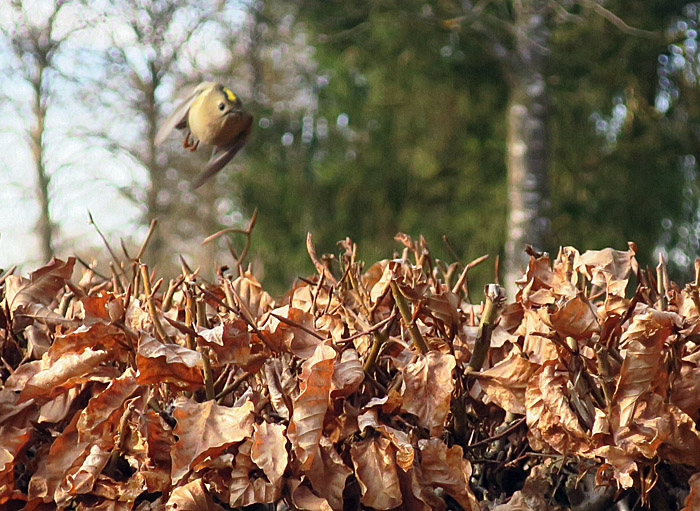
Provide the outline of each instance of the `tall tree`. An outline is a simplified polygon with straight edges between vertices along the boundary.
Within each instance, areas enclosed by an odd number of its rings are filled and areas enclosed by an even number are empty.
[[[528,243],[541,250],[549,245],[549,184],[550,152],[549,127],[550,94],[547,79],[551,50],[549,42],[550,34],[548,19],[551,15],[549,0],[517,0],[513,2],[514,16],[513,29],[514,35],[514,49],[507,54],[506,75],[509,80],[509,101],[507,113],[507,154],[509,210],[505,252],[506,262],[505,281],[511,296],[515,293],[514,282],[520,277],[529,257],[522,248]]]
[[[360,126],[367,109],[376,120],[382,111],[392,112],[396,121],[423,128],[418,139],[403,124],[395,139],[387,138],[395,124],[385,119],[359,151],[366,156],[375,144],[383,162],[376,172],[388,176],[397,165],[409,187],[397,187],[388,179],[381,185],[401,198],[398,210],[384,215],[401,221],[401,229],[422,227],[422,222],[406,222],[407,215],[429,218],[437,211],[423,202],[427,190],[441,182],[451,191],[455,185],[442,171],[431,174],[432,182],[422,182],[413,168],[447,168],[457,164],[464,191],[488,173],[491,180],[503,177],[503,168],[489,159],[473,164],[483,153],[450,149],[450,164],[438,156],[443,148],[425,143],[434,137],[444,140],[448,116],[438,116],[441,107],[452,98],[477,97],[491,87],[491,96],[508,100],[492,102],[486,116],[472,103],[468,109],[452,109],[450,114],[467,118],[466,130],[482,130],[467,134],[465,139],[478,138],[497,157],[500,151],[507,168],[508,206],[493,200],[478,207],[475,203],[489,189],[483,185],[465,196],[458,206],[468,216],[478,219],[478,233],[465,231],[465,223],[455,222],[461,213],[443,216],[433,223],[452,236],[467,233],[468,253],[473,251],[479,236],[487,233],[490,248],[505,240],[507,267],[505,281],[512,286],[524,264],[524,243],[529,243],[540,249],[556,250],[556,242],[615,244],[637,237],[648,251],[661,225],[650,226],[651,218],[677,214],[669,196],[680,193],[683,185],[671,169],[676,163],[678,146],[653,111],[656,82],[656,56],[665,48],[661,31],[681,3],[649,4],[632,1],[595,2],[586,0],[566,4],[545,0],[520,0],[512,2],[432,2],[371,5],[350,1],[341,9],[338,4],[306,0],[302,11],[319,37],[318,49],[324,63],[338,62],[326,91],[336,93],[334,100],[344,99],[343,107]],[[626,126],[612,145],[590,120],[616,106],[615,100],[623,102],[616,109],[635,114],[611,124]],[[641,193],[622,195],[609,184],[620,181],[631,190],[644,190],[654,197],[644,215],[650,219],[642,228],[630,213]],[[658,188],[652,174],[655,161],[668,167],[671,178]],[[353,88],[357,75],[365,79],[365,96],[338,95]],[[589,219],[609,215],[611,197],[616,196],[615,210],[625,210],[602,225]],[[421,197],[407,197],[412,185],[420,184]],[[497,226],[507,208],[507,232]],[[489,137],[503,137],[504,145],[483,138],[490,127]],[[361,180],[362,171],[351,164],[353,179]],[[554,199],[549,194],[552,175],[557,185]],[[391,92],[381,101],[376,101],[384,89]],[[553,122],[558,128],[553,137],[549,124]],[[421,76],[430,76],[422,89]],[[606,175],[609,171],[617,176],[613,182]],[[460,54],[468,63],[456,63]],[[565,206],[578,203],[575,212]],[[449,61],[452,69],[439,66]],[[343,75],[339,67],[352,70]],[[632,177],[643,169],[638,181]],[[594,188],[600,197],[590,196]]]
[[[13,59],[5,73],[29,84],[30,95],[28,115],[21,115],[30,121],[25,130],[25,138],[30,148],[35,183],[34,188],[39,208],[39,216],[35,227],[39,238],[41,259],[46,262],[53,256],[57,240],[57,227],[54,222],[51,209],[52,191],[52,173],[50,169],[47,135],[47,119],[49,112],[58,102],[57,84],[61,78],[61,71],[57,63],[61,50],[67,42],[80,28],[76,9],[67,16],[62,16],[71,8],[71,2],[64,0],[44,2],[39,6],[34,2],[11,0],[2,6],[8,14],[9,25],[2,27],[2,35],[8,40]],[[16,97],[11,97],[10,101],[22,101]]]
[[[202,151],[187,156],[180,150],[173,150],[180,141],[174,135],[170,147],[160,148],[155,146],[155,137],[164,115],[167,103],[177,101],[177,91],[182,87],[195,85],[203,78],[199,66],[206,66],[210,41],[197,41],[202,29],[219,11],[219,1],[205,1],[187,5],[177,0],[140,0],[136,2],[115,0],[106,6],[106,28],[112,40],[105,57],[104,72],[96,82],[95,99],[105,106],[113,119],[103,119],[93,132],[114,152],[126,154],[146,172],[146,187],[136,183],[121,189],[122,193],[140,207],[143,213],[143,223],[147,226],[156,219],[160,222],[148,246],[147,261],[167,267],[177,264],[177,255],[192,253],[193,238],[201,239],[219,226],[214,207],[216,193],[205,187],[195,196],[183,182],[197,174],[205,158]],[[121,125],[116,133],[114,123]],[[120,112],[115,120],[114,112]]]
[[[464,14],[457,18],[460,26],[481,34],[488,50],[500,63],[509,84],[509,105],[507,111],[507,155],[509,202],[507,238],[505,246],[506,271],[505,281],[511,297],[515,291],[515,283],[527,263],[527,256],[523,250],[527,243],[538,249],[556,249],[555,242],[579,237],[573,232],[557,229],[552,237],[551,220],[561,226],[561,210],[556,210],[554,219],[550,214],[553,200],[559,204],[567,200],[559,187],[555,198],[550,197],[550,178],[559,171],[561,160],[552,158],[555,149],[550,136],[551,107],[558,84],[558,71],[580,58],[588,63],[579,69],[588,75],[600,73],[590,68],[593,64],[609,73],[603,81],[597,83],[599,93],[583,88],[578,93],[598,96],[603,90],[619,98],[625,88],[620,81],[628,80],[627,86],[642,83],[653,90],[656,81],[653,75],[640,75],[654,65],[655,57],[663,48],[662,30],[666,19],[678,8],[679,2],[671,2],[662,7],[651,5],[643,7],[636,1],[634,9],[625,9],[626,2],[600,2],[581,0],[565,6],[551,0],[516,0],[512,2],[498,2],[491,5],[467,3]],[[582,150],[590,155],[599,150],[618,161],[627,154],[619,150],[611,155],[611,146],[600,139],[596,141],[586,135],[594,133],[587,118],[582,119],[559,139],[570,154],[560,154],[564,160]],[[584,110],[575,110],[559,102],[556,123],[571,113],[594,115],[590,102]],[[624,52],[627,45],[639,47],[638,51],[621,66],[617,52]],[[626,12],[625,16],[649,30],[633,27],[613,12]],[[610,50],[602,59],[591,57],[601,44]],[[645,123],[644,133],[661,135],[660,127]],[[556,45],[562,36],[576,47],[564,48]],[[580,168],[584,158],[575,162],[582,176],[587,171]],[[679,191],[679,183],[675,180],[669,190]],[[634,103],[643,107],[649,97],[647,88],[645,101]],[[579,139],[572,136],[575,131],[584,131]],[[580,142],[588,139],[593,145],[586,146]],[[587,40],[587,47],[581,47],[581,40]],[[629,69],[628,73],[620,73],[620,68]],[[633,61],[636,68],[626,68]],[[595,181],[605,187],[605,181]]]

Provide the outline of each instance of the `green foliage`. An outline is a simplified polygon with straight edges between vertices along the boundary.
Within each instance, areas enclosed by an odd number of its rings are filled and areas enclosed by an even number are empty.
[[[659,31],[658,37],[630,36],[601,17],[591,17],[585,22],[559,25],[553,36],[552,97],[555,113],[552,117],[553,151],[552,167],[553,233],[555,246],[582,244],[591,248],[610,246],[624,248],[627,241],[635,241],[641,251],[642,261],[648,262],[660,238],[663,218],[676,218],[681,214],[679,198],[686,183],[680,164],[681,157],[689,150],[681,141],[681,133],[670,127],[667,119],[654,108],[658,83],[657,60],[668,44],[659,34],[680,11],[680,2],[644,6],[639,2],[620,1],[606,5],[614,12],[627,13],[626,22],[636,27]]]
[[[238,179],[244,204],[260,211],[254,245],[266,265],[266,278],[277,279],[309,268],[302,246],[306,231],[311,231],[321,250],[336,253],[335,242],[348,236],[358,243],[363,257],[372,259],[391,249],[386,242],[399,231],[416,235],[424,232],[431,247],[443,247],[441,235],[448,235],[459,257],[468,260],[487,252],[496,255],[504,240],[506,207],[503,120],[507,89],[495,63],[478,45],[442,27],[435,16],[425,17],[423,2],[334,4],[305,1],[299,10],[315,44],[320,69],[314,85],[318,106],[296,118],[276,119],[271,128],[258,130],[248,149],[250,173]],[[295,137],[289,148],[278,143],[287,131]],[[434,255],[444,258],[445,250]]]
[[[387,252],[386,240],[399,231],[415,235],[423,233],[439,259],[446,256],[440,238],[447,234],[459,257],[466,261],[484,253],[499,254],[505,238],[506,209],[505,120],[509,84],[485,37],[478,35],[469,19],[451,23],[463,11],[448,2],[401,1],[361,2],[302,0],[295,12],[295,25],[306,33],[319,68],[303,77],[316,102],[301,113],[267,110],[272,126],[258,130],[248,150],[249,174],[236,177],[245,207],[260,209],[254,247],[265,264],[267,284],[310,270],[303,243],[307,231],[311,231],[321,251],[336,253],[334,242],[348,236],[358,243],[363,257],[373,259]],[[663,233],[662,220],[683,215],[680,198],[688,181],[678,162],[692,151],[686,126],[672,123],[654,107],[658,87],[657,60],[669,42],[660,36],[682,9],[682,2],[653,3],[621,0],[604,4],[631,27],[657,32],[652,38],[615,24],[601,14],[573,7],[570,18],[551,21],[551,116],[552,252],[560,245],[624,248],[628,240],[637,241],[644,260],[656,247]],[[497,3],[488,7],[492,35],[508,51],[512,46],[507,7]],[[279,143],[286,132],[294,136],[290,146]]]

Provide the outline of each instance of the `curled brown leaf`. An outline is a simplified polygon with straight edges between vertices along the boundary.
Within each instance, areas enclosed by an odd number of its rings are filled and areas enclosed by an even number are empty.
[[[361,500],[362,504],[378,510],[391,509],[402,504],[402,496],[398,478],[394,449],[388,439],[380,437],[378,438],[369,438],[353,444],[350,451],[357,479],[360,486],[362,495]]]
[[[216,503],[209,494],[201,479],[197,479],[182,486],[175,488],[172,492],[165,506],[166,511],[224,511],[224,508]]]
[[[415,361],[407,365],[403,371],[405,388],[402,404],[402,410],[417,416],[419,423],[430,430],[431,435],[439,435],[444,425],[450,409],[450,400],[454,385],[452,374],[456,364],[454,356],[430,350],[426,355],[418,355]]]
[[[293,404],[293,413],[288,430],[290,439],[301,464],[302,470],[308,470],[312,465],[314,457],[319,453],[319,443],[323,429],[324,418],[328,407],[332,380],[334,360],[337,352],[326,344],[318,344],[312,356],[303,365],[301,377],[300,392]]]
[[[181,389],[195,389],[203,385],[203,378],[202,373],[203,361],[200,353],[176,344],[164,344],[142,331],[136,358],[138,370],[137,380],[139,384],[170,383]]]
[[[192,466],[200,462],[205,458],[217,456],[230,446],[250,437],[252,433],[254,420],[253,411],[254,404],[249,400],[245,401],[242,405],[232,408],[217,405],[214,401],[198,403],[186,398],[179,398],[174,404],[174,410],[173,415],[177,422],[173,432],[178,438],[172,449],[172,477],[174,485],[185,476]]]

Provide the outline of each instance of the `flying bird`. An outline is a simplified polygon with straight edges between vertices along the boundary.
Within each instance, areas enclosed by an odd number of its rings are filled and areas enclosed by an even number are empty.
[[[192,92],[168,117],[156,135],[155,144],[160,145],[174,129],[183,130],[185,137],[182,145],[191,151],[196,150],[200,143],[213,146],[213,152],[203,171],[192,184],[193,189],[198,188],[222,169],[246,143],[252,130],[253,116],[243,109],[241,100],[228,88],[217,82],[202,82]]]

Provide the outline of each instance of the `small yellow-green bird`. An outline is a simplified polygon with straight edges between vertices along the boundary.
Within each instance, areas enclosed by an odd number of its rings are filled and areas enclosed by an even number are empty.
[[[212,154],[201,175],[196,178],[192,185],[193,189],[198,188],[226,165],[246,143],[252,130],[253,116],[243,110],[241,101],[231,90],[217,82],[203,82],[197,86],[189,96],[180,104],[175,109],[166,120],[157,133],[155,140],[156,145],[161,144],[168,136],[173,129],[183,130],[185,134],[183,146],[192,151],[196,150],[200,142],[214,147]]]

